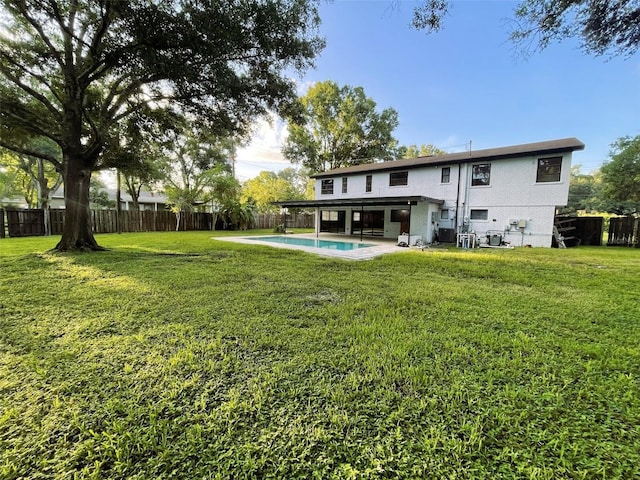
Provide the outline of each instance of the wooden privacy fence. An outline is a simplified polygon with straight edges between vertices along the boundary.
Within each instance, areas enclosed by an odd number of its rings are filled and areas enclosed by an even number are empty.
[[[286,215],[286,222],[287,228],[314,228],[315,222],[315,215],[312,213],[294,213]],[[284,214],[258,214],[254,228],[262,229],[272,229],[279,225],[283,225],[285,223]]]
[[[121,211],[119,218],[117,210],[91,210],[92,229],[94,233],[116,233],[120,222],[120,232],[176,231],[176,217],[174,213],[167,211]],[[44,210],[40,209],[21,210],[15,209],[0,210],[0,238],[4,238],[7,233],[9,237],[39,236],[45,234],[44,219]],[[213,230],[217,216],[211,213],[199,212],[181,212],[180,231]],[[314,228],[314,214],[287,214],[287,228]],[[273,228],[284,223],[284,216],[280,214],[259,214],[251,228]],[[65,209],[60,209],[49,209],[50,229],[51,235],[61,235],[63,231]]]
[[[607,246],[632,246],[640,249],[640,218],[629,216],[627,217],[611,217],[609,223],[608,237]]]
[[[14,237],[35,236],[44,235],[45,231],[44,224],[44,210],[28,210],[6,209],[6,226],[9,237]],[[4,222],[4,211],[3,213],[3,224]],[[3,235],[5,230],[3,226]]]
[[[176,216],[170,211],[121,211],[119,218],[117,210],[91,210],[92,229],[93,233],[116,233],[120,222],[120,232],[172,231],[176,230]],[[7,220],[6,225],[9,237],[18,237],[44,235],[44,210],[40,209],[22,210],[6,209],[6,216]],[[212,213],[192,212],[181,213],[180,230],[211,230],[214,221]],[[51,209],[49,212],[51,235],[61,235],[64,227],[64,209]]]

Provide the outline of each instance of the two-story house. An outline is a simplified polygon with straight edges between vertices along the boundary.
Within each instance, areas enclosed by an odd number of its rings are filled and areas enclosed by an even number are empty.
[[[426,243],[436,241],[455,241],[455,233],[474,232],[481,238],[497,237],[514,245],[551,246],[556,208],[567,204],[572,152],[584,149],[584,144],[575,137],[557,140],[481,150],[360,165],[332,170],[315,175],[315,201],[278,201],[281,207],[316,208],[316,233],[325,232],[359,236],[377,236],[396,239],[403,233],[412,245],[419,239]]]

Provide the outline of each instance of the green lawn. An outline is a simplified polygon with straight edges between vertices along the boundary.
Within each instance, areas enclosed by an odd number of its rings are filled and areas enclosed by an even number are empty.
[[[364,262],[349,262],[279,249],[211,240],[212,232],[103,235],[97,240],[111,251],[88,254],[52,254],[45,251],[57,243],[53,238],[0,239],[0,478],[125,478],[129,479],[298,478],[640,478],[640,250],[620,248],[407,251]]]

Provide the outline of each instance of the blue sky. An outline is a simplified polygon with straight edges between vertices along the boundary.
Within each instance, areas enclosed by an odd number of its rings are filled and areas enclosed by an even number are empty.
[[[320,32],[328,44],[316,62],[316,68],[297,78],[302,93],[315,81],[333,80],[342,85],[361,86],[380,108],[393,107],[398,112],[400,124],[394,134],[401,144],[433,144],[449,152],[464,150],[471,140],[473,150],[575,136],[586,144],[585,151],[574,153],[573,164],[581,164],[584,173],[597,169],[607,158],[610,144],[623,135],[640,135],[640,56],[606,58],[583,54],[576,40],[567,40],[524,58],[507,39],[516,1],[454,1],[443,31],[429,35],[409,27],[414,2],[385,0],[375,1],[337,1],[321,4],[322,25]],[[251,145],[239,152],[237,169],[239,178],[246,179],[256,175],[261,170],[278,170],[287,166],[279,152],[286,133],[286,126],[276,121],[260,125]]]

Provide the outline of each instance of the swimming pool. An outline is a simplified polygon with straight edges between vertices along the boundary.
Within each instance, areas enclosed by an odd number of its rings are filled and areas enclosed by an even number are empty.
[[[284,244],[310,247],[317,248],[339,250],[344,251],[365,248],[374,246],[373,244],[369,244],[316,239],[287,236],[268,236],[266,237],[245,237],[249,240],[252,240]]]

